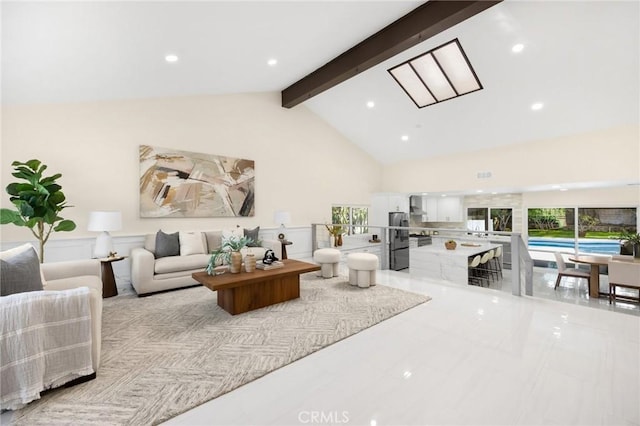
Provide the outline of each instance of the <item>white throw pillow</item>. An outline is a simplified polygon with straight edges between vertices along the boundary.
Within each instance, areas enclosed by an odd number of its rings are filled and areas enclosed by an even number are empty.
[[[244,236],[244,233],[242,228],[236,228],[232,229],[228,229],[222,230],[222,238],[223,242],[226,240],[230,239],[232,237],[239,238]]]
[[[180,250],[180,255],[185,256],[195,254],[206,254],[206,241],[203,233],[199,232],[179,232]]]

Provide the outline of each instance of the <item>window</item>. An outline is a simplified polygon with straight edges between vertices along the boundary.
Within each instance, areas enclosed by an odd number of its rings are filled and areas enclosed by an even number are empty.
[[[637,232],[637,208],[568,208],[540,208],[528,209],[528,243],[530,251],[544,252],[559,251],[571,253],[617,254],[621,253],[620,236],[623,231]]]
[[[512,231],[512,208],[467,208],[467,229],[477,231],[504,231],[508,232]]]
[[[332,224],[340,224],[347,225],[347,235],[356,234],[363,234],[368,233],[368,207],[352,206],[347,205],[345,206],[332,206]]]

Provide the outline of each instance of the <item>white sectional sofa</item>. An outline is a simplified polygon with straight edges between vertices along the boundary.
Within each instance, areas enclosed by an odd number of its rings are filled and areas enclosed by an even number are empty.
[[[156,257],[156,240],[157,234],[146,234],[144,247],[135,248],[130,252],[131,268],[131,277],[132,285],[138,295],[144,295],[161,291],[199,285],[192,277],[192,273],[201,271],[207,267],[211,251],[218,249],[221,245],[223,237],[238,231],[223,231],[219,230],[190,233],[181,233],[180,255]],[[277,240],[262,240],[259,247],[248,247],[242,250],[243,256],[249,251],[253,253],[257,259],[262,259],[266,250],[270,249],[274,251],[276,257],[281,258],[281,242]],[[182,244],[182,237],[188,235],[193,242],[194,233],[201,240],[204,250],[194,249]]]

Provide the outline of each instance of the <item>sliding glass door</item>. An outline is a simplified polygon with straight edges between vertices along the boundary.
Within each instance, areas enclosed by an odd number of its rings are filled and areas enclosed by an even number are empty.
[[[568,207],[566,208],[536,208],[528,209],[528,243],[530,252],[538,252],[531,257],[545,258],[544,252],[549,253],[556,251],[573,254],[573,253],[602,254],[608,255],[621,253],[619,237],[623,230],[637,233],[637,208],[598,208]]]

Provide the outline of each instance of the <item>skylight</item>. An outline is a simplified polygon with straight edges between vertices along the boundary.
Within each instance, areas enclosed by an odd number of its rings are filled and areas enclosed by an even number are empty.
[[[411,59],[388,70],[391,75],[417,106],[421,108],[479,90],[483,88],[478,78],[460,44],[457,38],[447,43]]]

